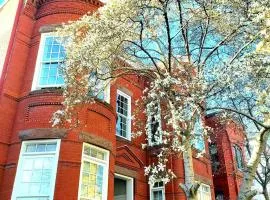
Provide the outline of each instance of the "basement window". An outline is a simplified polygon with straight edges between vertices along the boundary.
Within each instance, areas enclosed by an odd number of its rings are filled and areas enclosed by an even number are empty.
[[[45,88],[52,87],[59,87],[63,86],[64,82],[63,75],[61,69],[64,65],[65,57],[65,51],[64,47],[61,43],[60,40],[61,38],[56,36],[51,33],[42,33],[41,37],[38,54],[35,70],[34,78],[32,88],[32,90]]]
[[[49,200],[53,200],[57,167],[59,154],[60,144],[60,140],[41,140],[39,141],[27,141],[22,143],[21,151],[18,164],[13,191],[11,199],[21,200],[30,199]]]

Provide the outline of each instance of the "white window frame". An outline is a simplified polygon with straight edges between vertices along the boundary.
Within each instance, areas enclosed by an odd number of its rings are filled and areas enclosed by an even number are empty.
[[[81,160],[80,176],[79,183],[78,196],[78,200],[80,200],[81,191],[81,187],[83,171],[83,162],[84,160],[91,163],[91,162],[97,164],[104,166],[104,174],[103,179],[104,177],[103,187],[102,200],[107,200],[108,191],[108,187],[109,169],[109,158],[110,154],[108,150],[98,147],[88,143],[83,143],[82,153]],[[90,148],[97,149],[97,150],[102,152],[105,153],[105,160],[101,160],[96,158],[84,155],[84,148],[85,146],[89,146]],[[83,197],[83,198],[87,199],[84,197]]]
[[[235,161],[236,168],[241,171],[244,169],[244,165],[243,154],[242,150],[239,145],[235,144],[233,144],[233,153]],[[238,151],[240,155],[237,154]],[[240,164],[241,166],[238,165]],[[239,156],[241,157],[238,157]]]
[[[31,90],[37,90],[43,88],[58,87],[62,87],[63,85],[64,84],[59,84],[45,85],[41,87],[39,85],[39,77],[41,70],[42,64],[42,57],[44,53],[44,49],[46,38],[51,36],[55,36],[56,35],[52,32],[48,32],[50,33],[41,33],[41,37],[39,46],[38,51],[37,59],[36,60],[34,76]]]
[[[202,199],[202,193],[206,193],[207,192],[203,191],[202,187],[203,188],[202,186],[207,187],[209,190],[209,200],[211,200],[212,196],[211,198],[211,189],[210,185],[209,185],[202,183],[201,183],[199,189],[198,190],[197,197],[198,195],[198,200],[206,200],[208,200],[204,198]]]
[[[165,200],[165,183],[163,182],[163,186],[161,187],[154,187],[154,185],[150,185],[150,200],[153,200],[154,196],[153,198],[153,193],[156,191],[162,191],[162,194],[163,200]],[[156,181],[158,182],[162,182],[163,181]]]
[[[117,136],[128,140],[131,141],[131,96],[129,96],[129,95],[125,93],[120,90],[117,90],[116,103],[116,110],[117,116],[120,115],[124,117],[126,117],[127,121],[127,133],[126,137],[122,136],[117,133],[117,129],[116,132],[116,134]],[[127,117],[117,112],[117,103],[118,95],[120,95],[126,98],[127,98],[128,102],[128,110],[127,115],[128,113]]]
[[[8,1],[9,0],[5,0],[0,4],[0,8],[2,8]]]
[[[127,196],[126,196],[128,200],[134,200],[134,178],[130,177],[115,173],[115,178],[121,179],[126,181],[126,188]]]
[[[23,141],[21,147],[18,164],[15,178],[14,183],[12,195],[11,200],[16,200],[18,196],[18,191],[20,186],[19,182],[21,177],[22,177],[22,172],[23,162],[24,158],[29,156],[36,157],[41,157],[51,155],[53,156],[54,154],[55,162],[54,170],[52,171],[51,184],[52,182],[50,190],[51,192],[48,200],[53,200],[54,198],[54,194],[55,186],[57,171],[59,155],[60,148],[60,144],[61,140],[59,139],[52,139],[50,140],[39,140]],[[27,153],[25,152],[27,144],[39,144],[42,143],[56,143],[56,148],[55,152],[37,152]],[[32,196],[27,196],[28,198]]]

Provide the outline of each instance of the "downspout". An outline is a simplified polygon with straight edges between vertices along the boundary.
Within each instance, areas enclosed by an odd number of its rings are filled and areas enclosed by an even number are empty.
[[[4,63],[1,76],[0,83],[0,95],[2,95],[3,91],[3,86],[7,75],[8,67],[10,60],[13,48],[14,42],[15,37],[19,20],[20,15],[23,7],[24,1],[25,0],[19,0],[18,6],[16,11],[16,15],[14,21],[12,30],[9,42],[8,48],[6,54]]]

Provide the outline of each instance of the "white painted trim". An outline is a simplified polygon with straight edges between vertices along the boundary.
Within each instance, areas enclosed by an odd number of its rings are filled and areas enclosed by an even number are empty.
[[[198,195],[197,193],[198,200],[211,200],[211,189],[210,185],[209,185],[202,183],[201,183],[199,188],[198,191]],[[209,199],[204,199],[206,198],[202,199],[201,197],[201,194],[204,193],[204,194],[207,193],[202,190],[202,186],[204,186],[208,188],[209,190]]]
[[[108,187],[109,169],[109,158],[110,152],[107,150],[87,143],[83,143],[82,153],[81,158],[81,162],[80,173],[78,193],[78,200],[80,200],[81,188],[82,177],[83,167],[83,161],[85,160],[89,162],[90,162],[104,166],[105,171],[104,169],[103,181],[102,200],[107,200],[108,191]],[[85,146],[90,146],[90,148],[92,148],[96,149],[105,153],[105,160],[102,161],[101,159],[94,159],[93,157],[87,158],[86,157],[83,152]]]
[[[134,200],[134,178],[119,174],[115,173],[115,178],[118,178],[126,181],[127,185],[126,183],[127,199],[130,200]]]
[[[60,150],[60,146],[61,140],[59,139],[53,139],[49,140],[39,140],[23,141],[21,147],[18,164],[17,167],[16,174],[14,182],[13,190],[11,200],[16,200],[18,194],[19,187],[20,185],[18,181],[19,181],[22,175],[21,173],[22,169],[23,159],[25,157],[48,157],[48,155],[55,158],[55,164],[53,172],[52,170],[51,184],[52,182],[51,187],[50,189],[51,193],[48,200],[53,200],[54,196],[54,192],[55,188],[56,177],[58,165],[59,154]],[[56,141],[56,149],[54,153],[45,153],[47,152],[35,154],[29,153],[25,153],[26,145],[29,144],[49,143],[55,143]]]
[[[165,186],[164,182],[163,182],[163,186],[161,187],[155,187],[151,185],[150,186],[150,200],[153,200],[153,192],[156,191],[162,191],[163,200],[165,200]],[[156,181],[158,182],[162,182],[162,181]]]
[[[55,34],[51,32],[47,33],[41,33],[41,37],[38,50],[38,53],[35,66],[34,75],[32,85],[31,91],[41,89],[41,88],[38,83],[39,81],[39,77],[41,69],[42,57],[44,53],[44,49],[46,38],[50,36],[55,36]],[[45,85],[43,86],[44,88],[49,87],[60,87],[64,85],[62,84],[54,84],[50,85]]]
[[[130,141],[131,141],[131,128],[132,124],[131,111],[131,96],[130,96],[122,91],[118,89],[117,88],[116,104],[116,112],[118,116],[117,107],[117,96],[120,95],[128,99],[128,112],[127,121],[128,119],[127,128],[127,137],[121,136],[117,134],[117,131],[116,134],[117,136],[121,137]]]
[[[3,4],[0,4],[0,8],[4,7],[4,6],[8,1],[9,0],[5,0],[1,3]]]

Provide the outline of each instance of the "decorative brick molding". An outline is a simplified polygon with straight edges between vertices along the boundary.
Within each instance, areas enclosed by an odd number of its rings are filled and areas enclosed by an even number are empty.
[[[102,6],[103,4],[101,1],[97,0],[76,0],[79,1],[87,3],[98,6]],[[32,0],[36,6],[37,7],[39,7],[46,3],[52,2],[54,1],[58,1],[56,0]],[[64,0],[65,2],[69,2],[67,1],[71,2],[73,1],[74,3],[74,0]]]
[[[30,104],[26,107],[25,116],[25,121],[30,122],[28,121],[37,122],[41,121],[45,116],[49,122],[52,116],[52,113],[50,112],[45,114],[45,112],[42,117],[38,118],[37,118],[35,114],[37,114],[41,108],[42,109],[47,108],[47,109],[51,107],[55,107],[55,111],[57,110],[56,108],[60,109],[62,105],[61,102],[40,102],[36,103],[32,103]],[[37,108],[40,108],[38,111]],[[33,114],[33,118],[32,116]]]
[[[50,139],[61,138],[65,138],[67,134],[67,130],[66,129],[48,128],[34,128],[36,129],[31,129],[23,130],[19,132],[19,138],[22,140],[41,139]]]
[[[123,146],[117,147],[116,152],[116,164],[119,166],[125,167],[129,169],[133,169],[137,171],[138,170],[142,170],[144,165],[144,164],[138,157],[138,156],[133,153],[127,145],[125,145]]]
[[[34,5],[37,9],[37,11],[35,16],[36,20],[46,16],[57,14],[72,14],[76,15],[81,16],[89,12],[90,12],[103,5],[99,0],[36,0]]]
[[[112,151],[112,143],[110,141],[103,139],[105,138],[99,137],[97,135],[85,132],[81,132],[79,135],[79,140],[84,141],[82,142],[87,142],[87,143],[95,145],[101,147],[110,151]]]

